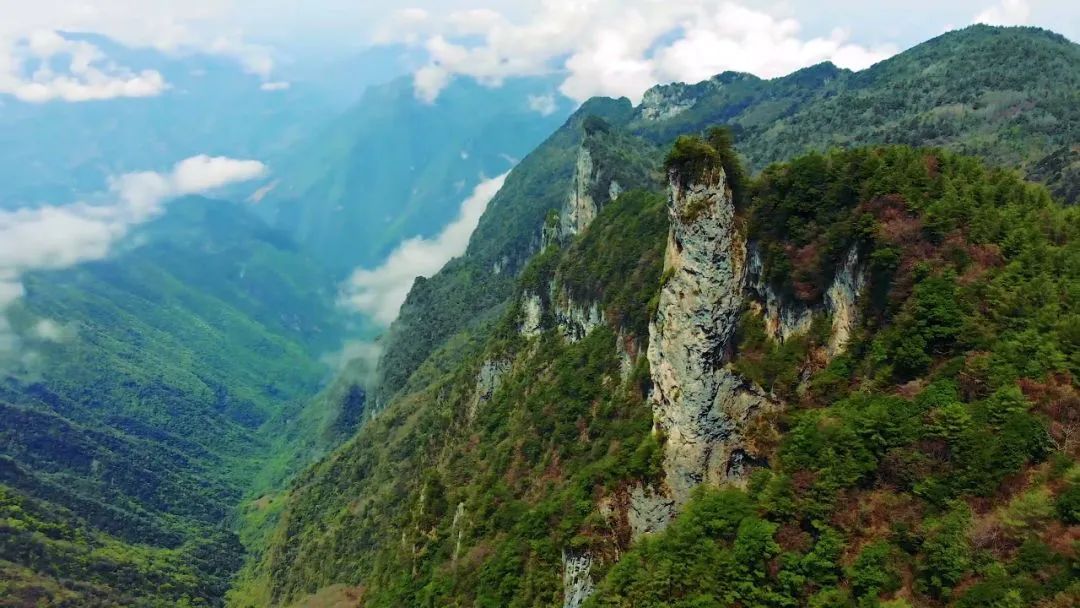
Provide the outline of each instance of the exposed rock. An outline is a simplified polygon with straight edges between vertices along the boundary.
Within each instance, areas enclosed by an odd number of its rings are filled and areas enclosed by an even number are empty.
[[[465,515],[465,502],[459,502],[457,506],[451,527],[451,534],[456,533],[456,538],[454,551],[452,557],[452,564],[456,564],[460,551],[463,538],[464,528],[462,521]]]
[[[623,191],[622,187],[617,181],[613,180],[609,183],[608,192],[608,196],[610,201],[614,201]]]
[[[592,221],[598,212],[598,208],[592,194],[596,172],[591,153],[584,143],[580,147],[571,184],[571,190],[567,201],[560,215],[560,233],[564,238],[582,232]]]
[[[477,373],[473,398],[469,401],[468,420],[473,420],[481,405],[491,400],[495,392],[501,383],[502,377],[510,367],[510,362],[503,360],[485,360]]]
[[[859,263],[857,248],[852,247],[825,294],[821,305],[813,306],[780,297],[763,278],[763,264],[760,253],[756,247],[750,247],[747,284],[748,293],[756,299],[765,321],[766,332],[774,339],[781,342],[793,336],[808,333],[815,313],[827,314],[831,317],[832,327],[827,353],[830,359],[841,353],[846,346],[858,321],[858,311],[857,300],[866,283],[866,273]]]
[[[556,323],[562,335],[571,342],[576,342],[584,338],[594,329],[604,323],[604,316],[597,303],[593,303],[587,306],[579,305],[567,296],[563,299],[563,303],[555,307],[554,314]]]
[[[726,368],[727,351],[742,309],[746,274],[746,244],[736,227],[734,206],[722,169],[702,181],[681,187],[679,176],[671,175],[669,207],[671,226],[665,258],[665,275],[669,277],[661,291],[658,310],[650,326],[650,341],[647,353],[654,386],[651,395],[655,425],[666,435],[664,462],[667,486],[677,509],[687,501],[693,488],[706,480],[718,482],[727,478],[732,451],[743,448],[742,431],[758,414],[779,407],[767,395]]]
[[[849,252],[843,267],[839,270],[825,295],[825,305],[832,319],[832,329],[828,346],[828,354],[830,358],[835,357],[845,349],[858,322],[858,313],[857,300],[866,283],[865,269],[860,268],[857,249],[853,247]]]
[[[563,568],[564,599],[563,608],[579,608],[594,591],[594,584],[590,576],[593,559],[588,552],[577,554],[564,549],[562,554]]]
[[[629,495],[629,505],[627,509],[627,519],[632,532],[632,536],[635,540],[645,534],[663,531],[675,515],[675,501],[653,490],[639,485],[632,488]]]
[[[781,298],[767,282],[763,274],[764,266],[760,251],[756,246],[750,246],[747,271],[747,291],[757,299],[765,324],[766,333],[775,340],[782,342],[795,335],[807,333],[811,327],[814,309],[800,302],[791,302]]]
[[[523,294],[522,311],[523,320],[519,328],[520,333],[526,337],[534,337],[539,335],[542,331],[542,324],[543,304],[539,295],[530,293]]]
[[[559,237],[565,240],[584,231],[596,217],[606,203],[615,200],[624,189],[611,175],[611,171],[596,161],[590,149],[590,141],[587,136],[580,146],[571,183],[569,195],[559,215]]]
[[[675,117],[694,106],[698,100],[698,96],[694,94],[693,87],[682,83],[674,83],[672,84],[655,86],[646,91],[638,108],[638,114],[643,120],[654,121],[663,120]]]
[[[625,382],[630,378],[635,366],[640,347],[636,340],[626,335],[624,331],[620,327],[616,342],[616,352],[619,360],[621,381]]]
[[[576,303],[566,292],[556,294],[554,282],[549,287],[547,299],[535,294],[527,292],[523,294],[522,305],[522,320],[518,330],[524,337],[536,337],[549,328],[552,321],[562,336],[570,342],[580,341],[594,329],[605,322],[603,313],[597,302],[588,304]],[[551,315],[546,328],[544,317],[545,301],[553,301],[551,307]]]

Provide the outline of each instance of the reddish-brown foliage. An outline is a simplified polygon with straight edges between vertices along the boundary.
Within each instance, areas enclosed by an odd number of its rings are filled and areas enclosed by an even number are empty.
[[[793,523],[785,523],[776,531],[775,540],[784,551],[800,552],[804,552],[809,550],[813,543],[812,537],[797,524]]]
[[[792,265],[792,282],[794,294],[800,300],[810,302],[816,301],[821,295],[821,279],[820,274],[821,258],[820,247],[815,243],[811,243],[799,248],[789,245],[784,249]]]
[[[1028,379],[1021,379],[1018,384],[1026,397],[1036,404],[1036,410],[1046,416],[1049,421],[1049,433],[1051,441],[1057,450],[1077,458],[1080,448],[1080,395],[1070,375],[1065,372],[1049,376],[1044,383]]]
[[[927,173],[931,178],[937,178],[940,174],[940,159],[935,154],[929,153],[924,156],[924,162]]]

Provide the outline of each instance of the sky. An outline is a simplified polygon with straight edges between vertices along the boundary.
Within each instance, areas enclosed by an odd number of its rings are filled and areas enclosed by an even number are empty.
[[[454,77],[474,78],[494,86],[507,77],[566,71],[560,93],[578,101],[597,94],[638,98],[645,89],[658,82],[699,80],[729,68],[772,78],[824,59],[857,70],[947,30],[976,22],[1047,27],[1080,41],[1080,7],[1068,0],[962,0],[949,2],[914,0],[894,2],[779,0],[417,0],[388,8],[389,3],[325,0],[0,0],[0,92],[31,102],[70,101],[161,95],[170,85],[157,71],[132,69],[113,60],[92,44],[67,40],[56,32],[81,31],[103,34],[133,47],[148,47],[172,53],[201,52],[233,57],[243,69],[264,79],[268,90],[287,86],[274,75],[284,63],[346,57],[372,45],[404,45],[430,59],[416,66],[416,95],[432,102]]]

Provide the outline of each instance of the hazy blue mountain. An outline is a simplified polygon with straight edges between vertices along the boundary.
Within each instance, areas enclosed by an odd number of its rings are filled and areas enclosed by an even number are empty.
[[[296,76],[285,90],[262,90],[263,78],[245,72],[234,58],[195,54],[173,56],[152,50],[127,48],[100,36],[80,34],[67,36],[90,41],[116,62],[136,70],[156,69],[170,86],[158,97],[79,102],[23,103],[10,96],[0,96],[0,206],[8,208],[44,202],[63,203],[100,190],[108,177],[126,172],[160,168],[197,153],[265,160],[288,149],[357,99],[364,86],[394,78],[404,67],[393,60],[395,49],[381,49],[359,54],[348,61],[319,67],[301,78],[298,67],[287,67],[273,78]]]
[[[409,77],[369,89],[358,103],[296,147],[287,157],[274,161],[274,186],[259,205],[261,213],[296,236],[297,240],[331,268],[343,273],[360,264],[376,263],[404,238],[434,234],[457,215],[461,201],[483,177],[493,177],[506,171],[562,123],[573,108],[565,99],[546,115],[530,107],[530,99],[553,94],[554,79],[514,79],[499,88],[489,88],[464,79],[453,82],[432,105],[416,99]]]

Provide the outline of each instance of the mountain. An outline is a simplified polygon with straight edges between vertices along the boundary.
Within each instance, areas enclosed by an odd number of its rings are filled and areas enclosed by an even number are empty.
[[[282,506],[277,531],[228,598],[233,606],[676,606],[1073,605],[1077,600],[1075,550],[1080,492],[1076,430],[1080,211],[1018,176],[1017,167],[1057,187],[1060,145],[1071,145],[1078,126],[1068,100],[1080,67],[1076,45],[1040,30],[975,27],[945,35],[858,74],[822,66],[769,82],[728,73],[701,85],[658,88],[637,108],[625,100],[591,100],[513,170],[482,218],[466,253],[430,279],[419,279],[384,342],[373,411],[354,438],[298,476]],[[1011,62],[987,61],[1011,47]]]
[[[453,82],[433,104],[416,99],[411,78],[402,78],[383,85],[370,87],[359,102],[296,146],[287,156],[274,162],[275,174],[271,187],[259,203],[258,210],[274,224],[286,230],[329,267],[343,275],[360,265],[375,266],[402,240],[416,236],[431,237],[456,217],[460,203],[482,178],[500,176],[567,118],[566,103],[539,111],[530,107],[530,100],[552,95],[553,79],[516,79],[495,90],[463,79]]]
[[[883,143],[940,146],[1036,176],[1066,201],[1074,203],[1078,175],[1075,158],[1080,116],[1076,102],[1080,89],[1080,46],[1055,33],[1034,28],[1000,28],[978,25],[937,37],[860,72],[842,70],[827,62],[780,78],[766,81],[750,75],[728,72],[700,84],[659,86],[647,93],[629,128],[647,139],[664,142],[681,133],[698,131],[714,123],[730,124],[742,153],[754,171],[812,150]]]
[[[387,337],[378,394],[383,402],[402,388],[404,382],[441,341],[464,328],[464,320],[480,318],[510,295],[513,280],[492,271],[497,267],[515,274],[537,247],[543,216],[562,205],[570,186],[554,177],[571,175],[578,153],[573,143],[579,132],[574,125],[593,113],[653,146],[669,144],[676,134],[698,132],[715,123],[731,127],[740,153],[749,166],[758,169],[804,152],[841,146],[893,143],[920,146],[938,146],[964,153],[974,153],[997,165],[1025,169],[1060,193],[1075,192],[1075,163],[1064,149],[1080,141],[1080,120],[1075,99],[1080,87],[1080,46],[1052,33],[1034,28],[997,28],[974,26],[930,40],[859,73],[850,73],[825,64],[769,81],[745,74],[726,73],[696,85],[667,85],[650,90],[636,109],[626,100],[591,100],[582,107],[568,125],[523,162],[480,222],[468,254],[414,289]],[[511,185],[526,179],[545,188],[544,196],[532,195],[520,205]],[[491,286],[476,297],[463,294],[461,282]],[[419,320],[436,318],[436,325]]]
[[[67,39],[91,43],[113,61],[137,71],[152,69],[158,71],[169,85],[159,96],[147,98],[123,98],[75,103],[26,103],[7,96],[1,98],[0,127],[0,178],[5,185],[0,197],[0,207],[9,208],[74,200],[97,192],[108,177],[159,166],[167,166],[183,158],[202,153],[268,161],[289,149],[355,101],[356,89],[401,74],[381,51],[356,56],[346,65],[330,66],[312,76],[288,81],[288,87],[264,91],[265,78],[245,72],[234,58],[199,54],[169,54],[147,49],[132,49],[98,35],[65,33]],[[346,79],[351,86],[330,85]]]
[[[270,228],[239,205],[199,198],[176,201],[165,215],[132,234],[115,257],[61,271],[35,273],[25,278],[26,296],[9,311],[12,329],[24,337],[19,359],[4,362],[5,381],[0,388],[0,507],[6,516],[0,552],[4,605],[24,605],[47,597],[64,606],[161,605],[213,605],[219,602],[245,552],[229,524],[245,496],[275,485],[328,443],[295,448],[281,438],[286,432],[315,433],[302,410],[330,372],[319,356],[338,346],[347,329],[334,306],[333,280],[285,235]]]

